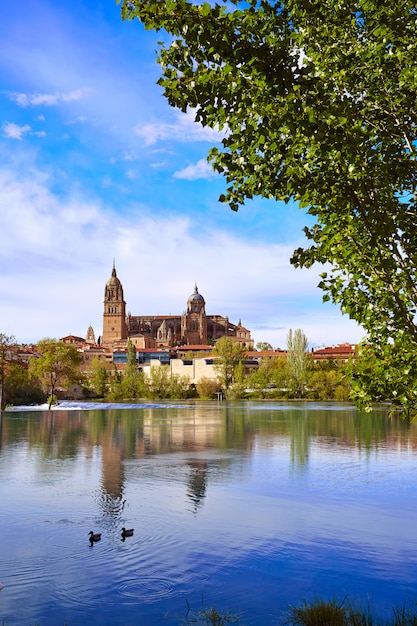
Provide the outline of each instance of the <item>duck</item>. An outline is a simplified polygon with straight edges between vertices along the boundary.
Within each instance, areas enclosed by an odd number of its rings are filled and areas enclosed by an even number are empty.
[[[129,537],[133,536],[134,531],[133,527],[132,529],[125,529],[124,526],[121,530],[122,536],[123,539],[127,537]]]
[[[94,533],[93,531],[89,531],[89,536],[91,544],[95,542],[97,542],[101,540],[101,533]]]

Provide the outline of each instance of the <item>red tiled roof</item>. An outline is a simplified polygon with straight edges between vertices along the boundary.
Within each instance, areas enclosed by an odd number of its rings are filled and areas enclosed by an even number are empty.
[[[213,347],[214,346],[206,345],[202,345],[196,344],[198,345],[186,345],[178,346],[174,349],[178,351],[196,350],[207,351],[212,351]]]
[[[340,345],[326,347],[312,350],[312,355],[314,359],[325,358],[339,358],[351,356],[355,354],[356,346],[352,344],[338,344]]]
[[[268,350],[266,351],[249,351],[246,353],[248,356],[255,357],[273,357],[282,356],[287,354],[287,350]]]

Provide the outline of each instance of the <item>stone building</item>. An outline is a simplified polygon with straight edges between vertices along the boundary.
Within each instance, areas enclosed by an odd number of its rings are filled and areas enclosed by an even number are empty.
[[[196,284],[193,292],[187,300],[186,310],[181,315],[136,315],[126,314],[126,306],[122,284],[117,275],[114,263],[112,273],[105,286],[104,298],[103,331],[100,341],[101,345],[108,348],[125,347],[129,338],[137,349],[157,349],[188,345],[213,345],[221,337],[228,336],[233,338],[249,350],[254,348],[249,330],[242,326],[241,321],[236,325],[230,322],[228,318],[220,315],[207,315],[204,297],[200,294]]]

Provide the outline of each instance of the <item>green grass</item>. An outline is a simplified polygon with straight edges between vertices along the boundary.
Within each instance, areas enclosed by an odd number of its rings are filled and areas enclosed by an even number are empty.
[[[394,607],[392,618],[384,619],[373,616],[370,608],[363,609],[355,607],[344,599],[340,601],[336,600],[325,600],[318,598],[309,603],[305,601],[299,606],[290,606],[281,623],[287,626],[417,626],[417,604],[411,609],[407,609],[405,605],[401,608]],[[224,626],[232,623],[244,625],[243,616],[228,610],[224,611],[213,607],[206,607],[203,600],[200,608],[196,611],[192,611],[187,601],[188,608],[185,620],[180,626]],[[250,624],[257,623],[251,619]]]
[[[412,609],[408,609],[405,604],[402,608],[393,607],[393,618],[383,619],[373,617],[369,609],[365,610],[359,609],[346,602],[346,597],[342,601],[317,599],[308,604],[305,600],[301,606],[289,606],[286,618],[283,618],[282,625],[291,626],[417,626],[417,603]],[[205,607],[203,598],[201,606],[194,612],[187,601],[187,612],[184,620],[179,626],[225,626],[229,624],[244,624],[242,616],[229,610],[220,610],[214,607]],[[257,624],[252,618],[249,624]],[[7,626],[6,622],[2,621],[2,626]]]
[[[349,603],[345,604],[346,597],[343,601],[339,602],[337,600],[327,601],[318,598],[309,604],[305,600],[302,606],[296,607],[290,607],[288,613],[288,618],[286,622],[287,626],[417,626],[417,607],[412,610],[406,609],[406,607],[398,608],[393,607],[393,617],[388,619],[382,619],[377,617],[373,617],[370,610],[360,610]]]
[[[225,611],[219,610],[213,607],[206,607],[204,604],[204,599],[203,597],[201,607],[196,611],[192,611],[187,600],[187,606],[188,608],[185,620],[181,626],[191,626],[195,624],[199,626],[207,625],[208,626],[224,626],[233,623],[239,623],[239,616],[229,611]]]

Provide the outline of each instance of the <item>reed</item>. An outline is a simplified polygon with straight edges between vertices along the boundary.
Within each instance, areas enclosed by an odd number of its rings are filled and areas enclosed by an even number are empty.
[[[346,598],[341,601],[333,600],[329,601],[317,599],[308,604],[305,600],[302,606],[289,608],[286,624],[290,626],[417,626],[417,609],[407,609],[405,605],[401,608],[393,607],[393,618],[383,619],[377,617],[373,617],[371,610],[361,610],[350,604],[345,604]]]
[[[204,604],[204,599],[203,597],[201,607],[196,611],[192,611],[187,600],[187,608],[186,621],[181,624],[181,626],[190,626],[194,624],[201,626],[205,625],[210,626],[224,626],[228,624],[239,622],[239,616],[227,610],[225,611],[212,607],[206,607]]]

